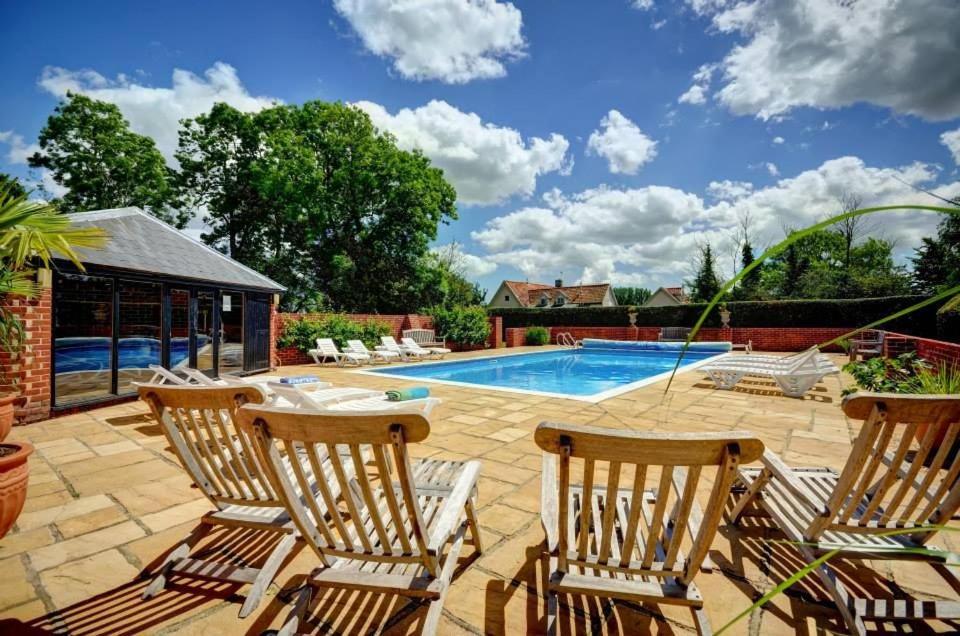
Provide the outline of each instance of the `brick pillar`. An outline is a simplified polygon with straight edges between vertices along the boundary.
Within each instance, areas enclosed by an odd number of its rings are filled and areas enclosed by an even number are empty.
[[[499,348],[504,345],[503,338],[502,317],[498,316],[489,316],[488,320],[491,326],[491,331],[487,343],[492,348]]]
[[[32,300],[10,297],[0,300],[23,322],[24,336],[20,351],[12,355],[0,350],[0,392],[16,391],[27,400],[15,413],[18,424],[49,418],[51,408],[51,393],[52,291],[50,285],[46,283],[38,298]]]

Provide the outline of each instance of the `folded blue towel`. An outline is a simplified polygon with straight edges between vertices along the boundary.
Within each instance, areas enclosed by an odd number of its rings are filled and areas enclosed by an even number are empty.
[[[413,387],[411,388],[386,391],[388,401],[403,401],[427,398],[429,395],[429,387]]]
[[[302,375],[298,376],[284,377],[280,379],[280,383],[294,385],[316,383],[320,381],[318,377],[313,375]]]

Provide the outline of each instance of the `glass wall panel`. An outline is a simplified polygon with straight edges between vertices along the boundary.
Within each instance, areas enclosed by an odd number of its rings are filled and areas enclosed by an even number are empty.
[[[199,291],[197,296],[196,338],[197,356],[197,369],[204,371],[212,371],[214,367],[214,304],[215,296],[213,292],[207,291]]]
[[[112,389],[113,286],[112,279],[92,276],[58,274],[55,286],[54,347],[54,365],[55,369],[54,388],[57,407],[111,395]]]
[[[119,318],[118,365],[118,393],[122,394],[134,391],[133,382],[146,382],[153,376],[148,365],[161,363],[162,286],[158,283],[149,283],[120,280],[119,285]]]
[[[220,319],[221,337],[219,349],[219,366],[218,371],[220,375],[243,370],[243,327],[244,297],[242,293],[223,291],[221,295],[221,310]]]
[[[190,340],[189,325],[189,291],[181,289],[170,289],[170,296],[170,339],[169,368],[180,375],[185,375],[180,369],[190,366],[189,356],[190,352],[189,344]]]

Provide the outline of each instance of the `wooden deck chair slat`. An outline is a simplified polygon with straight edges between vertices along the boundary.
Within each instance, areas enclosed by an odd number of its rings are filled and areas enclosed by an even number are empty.
[[[644,545],[642,537],[637,536],[640,531],[640,514],[641,510],[639,506],[632,506],[629,513],[629,519],[625,527],[624,542],[621,555],[621,565],[625,567],[633,558],[634,548],[639,537],[642,546]],[[647,467],[644,463],[636,466],[635,471],[635,477],[631,492],[631,501],[636,502],[640,501],[644,491]]]
[[[619,498],[618,492],[621,467],[621,462],[614,461],[609,463],[605,499],[605,506],[602,521],[601,539],[599,551],[600,561],[605,563],[610,555],[611,543],[617,544],[615,537],[616,503]]]
[[[577,551],[580,558],[584,558],[588,555],[591,523],[592,508],[591,501],[593,494],[593,485],[595,465],[593,459],[586,459],[584,462],[584,477],[581,495],[581,502]]]
[[[673,466],[663,465],[656,496],[653,514],[648,524],[648,535],[642,562],[644,568],[649,568],[653,561],[656,549],[663,536],[664,520],[672,484]]]
[[[866,519],[872,518],[879,508],[889,489],[897,481],[897,471],[888,469],[883,476],[878,484],[868,492],[870,500],[862,515]],[[892,460],[893,466],[900,466],[905,460],[912,445],[917,426],[917,423],[909,423],[903,433]],[[881,517],[884,523],[890,518],[886,508]]]
[[[211,473],[213,474],[220,487],[222,495],[234,498],[242,498],[243,493],[232,489],[229,477],[224,474],[222,463],[217,461],[217,454],[221,452],[215,436],[210,433],[208,429],[204,429],[191,409],[184,409],[183,414],[185,419],[193,429],[196,441]],[[210,450],[212,445],[215,450]]]
[[[237,497],[243,497],[247,494],[242,487],[240,480],[234,468],[229,451],[225,450],[224,445],[233,443],[229,435],[223,430],[223,437],[218,436],[216,429],[210,420],[209,414],[206,409],[198,409],[197,414],[203,429],[207,434],[209,445],[213,447],[214,460],[219,466],[219,474],[223,477],[224,483],[228,484],[233,493],[237,493]]]
[[[381,547],[388,555],[393,553],[393,545],[388,536],[381,514],[380,506],[374,496],[364,464],[359,445],[352,443],[349,447],[355,470],[356,479],[360,486],[360,490],[371,521],[376,532]]]
[[[591,496],[589,503],[591,511],[591,516],[594,521],[594,531],[590,542],[592,545],[589,554],[598,554],[601,540],[598,525],[604,517],[600,507],[600,503],[602,499],[606,502],[603,494],[599,492],[594,492]]]
[[[347,507],[353,530],[350,535],[341,537],[348,546],[351,541],[359,540],[362,551],[373,552],[374,548],[368,535],[364,530],[362,522],[362,516],[358,507],[351,484],[343,465],[339,451],[336,445],[328,442],[326,446],[326,455],[330,463],[339,488],[340,494]]]
[[[945,506],[941,506],[941,502],[945,503],[944,498],[949,489],[953,488],[960,477],[960,461],[954,461],[950,468],[942,478],[937,488],[931,497],[929,502],[920,514],[920,518],[929,519],[931,524],[938,524],[942,518],[949,519],[956,510],[946,510]]]
[[[393,485],[387,459],[382,446],[376,444],[373,448],[374,459],[381,479],[383,495],[395,524],[397,538],[404,554],[409,554],[412,550],[404,516],[402,515]]]
[[[314,519],[318,521],[318,525],[322,531],[325,525],[323,521],[324,517],[324,510],[320,508],[314,497],[310,496],[311,490],[311,483],[301,463],[295,460],[298,456],[299,450],[295,444],[288,440],[284,440],[283,444],[286,455],[289,460],[290,470],[293,474],[300,492],[303,493]],[[311,468],[318,482],[322,481],[319,476],[323,474],[321,466],[310,457]],[[309,449],[305,449],[305,454],[310,455]]]
[[[742,447],[737,444],[730,444],[725,450],[723,459],[717,472],[707,507],[703,515],[703,520],[700,533],[694,538],[690,553],[687,556],[685,567],[686,572],[679,581],[685,585],[690,584],[706,557],[722,516],[727,496],[737,476],[743,451]]]
[[[418,550],[425,560],[425,567],[434,578],[438,573],[437,559],[428,553],[426,529],[413,487],[412,470],[402,428],[398,426],[392,426],[390,435],[393,446],[395,464],[400,481],[404,504],[411,522],[414,537]]]
[[[960,427],[955,426],[948,429],[943,439],[937,443],[937,451],[933,459],[926,468],[925,474],[913,496],[898,514],[901,519],[910,519],[917,508],[928,493],[930,488],[950,453],[960,431]],[[940,430],[944,425],[949,423],[944,418],[935,422],[930,428]],[[927,518],[918,518],[914,521],[926,524]]]
[[[235,434],[229,430],[227,422],[222,411],[214,408],[210,413],[222,435],[222,439],[228,443],[224,444],[230,457],[231,464],[235,466],[234,470],[247,490],[251,499],[258,499],[262,497],[256,487],[248,468],[247,457],[253,459],[254,455],[246,447],[246,436],[239,431]],[[241,450],[238,451],[238,445]]]
[[[560,465],[558,469],[558,488],[559,492],[558,509],[558,568],[560,572],[568,572],[567,553],[570,545],[572,545],[573,521],[572,517],[573,511],[569,500],[570,480],[570,449],[569,444],[563,444],[559,449]]]
[[[687,472],[683,493],[677,492],[679,506],[675,513],[671,515],[673,522],[673,530],[669,545],[664,562],[664,568],[672,568],[677,558],[695,500],[696,490],[701,471],[701,466],[692,466]]]
[[[171,409],[165,409],[162,414],[162,418],[168,418],[169,422],[176,431],[176,436],[171,439],[168,434],[168,439],[178,456],[188,469],[191,476],[209,498],[213,498],[218,492],[213,475],[209,472],[200,452],[193,442],[191,433],[179,412]]]
[[[873,482],[876,472],[879,467],[896,430],[896,421],[887,418],[883,421],[877,441],[870,449],[869,459],[856,482],[856,487],[852,489],[851,494],[837,518],[840,522],[845,523],[859,510],[864,495]]]
[[[184,431],[184,438],[193,451],[200,467],[213,487],[215,496],[225,495],[230,497],[234,497],[216,467],[209,446],[204,439],[190,412],[172,408],[171,412],[182,424],[181,430]]]
[[[910,464],[910,466],[902,480],[900,485],[893,496],[887,504],[887,508],[892,516],[896,515],[896,511],[909,492],[918,487],[915,481],[924,463],[934,446],[938,433],[938,426],[929,426],[926,431],[921,442],[920,447]]]

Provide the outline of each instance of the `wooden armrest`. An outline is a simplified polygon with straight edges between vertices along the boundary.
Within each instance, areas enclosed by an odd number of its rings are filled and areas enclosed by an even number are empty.
[[[768,449],[765,449],[761,459],[764,466],[776,478],[794,495],[804,504],[808,506],[816,515],[825,516],[829,514],[824,501],[813,493],[797,476],[793,469],[788,465],[777,455]]]
[[[558,543],[559,502],[558,497],[557,474],[558,456],[545,450],[542,454],[541,495],[541,521],[546,537],[547,547],[551,553],[556,550]]]
[[[464,464],[463,469],[448,496],[444,498],[443,507],[435,524],[432,529],[428,544],[428,554],[439,555],[445,545],[456,530],[465,514],[465,506],[469,498],[475,494],[480,473],[481,465],[479,461],[469,461]]]

